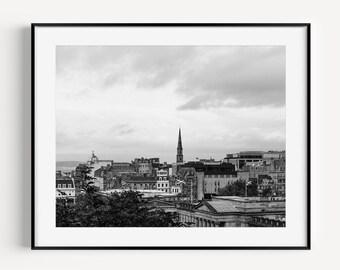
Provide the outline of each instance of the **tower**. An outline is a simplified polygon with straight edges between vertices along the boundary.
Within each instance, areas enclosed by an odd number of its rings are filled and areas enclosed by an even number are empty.
[[[179,127],[179,131],[178,142],[177,151],[176,162],[178,163],[182,163],[183,161],[183,150],[181,136],[181,130]]]
[[[98,158],[94,153],[94,151],[92,151],[92,156],[89,158],[88,163],[89,164],[97,164],[99,160]]]

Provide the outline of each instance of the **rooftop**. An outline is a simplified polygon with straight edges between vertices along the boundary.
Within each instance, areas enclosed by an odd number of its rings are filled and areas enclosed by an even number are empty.
[[[285,198],[283,197],[248,197],[230,196],[213,196],[212,198],[213,202],[215,200],[224,200],[238,202],[250,203],[253,202],[258,202],[277,201],[285,201]]]
[[[206,201],[205,203],[209,208],[211,207],[213,211],[219,213],[228,212],[236,212],[240,211],[236,209],[232,204],[232,203],[225,200],[218,200],[214,201]]]
[[[212,199],[215,200],[227,200],[241,202],[260,201],[260,197],[247,197],[231,196],[213,196]]]

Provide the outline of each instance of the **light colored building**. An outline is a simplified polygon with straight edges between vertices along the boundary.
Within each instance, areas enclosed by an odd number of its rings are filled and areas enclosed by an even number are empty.
[[[99,190],[104,190],[104,181],[103,176],[99,176],[98,174],[98,170],[102,168],[107,168],[108,170],[113,163],[113,160],[100,160],[94,153],[94,151],[92,151],[92,155],[91,156],[87,162],[87,166],[90,170],[88,174],[92,179],[88,180],[91,181],[93,181],[95,186],[99,188]]]
[[[162,170],[157,171],[157,186],[156,184],[157,190],[164,192],[169,193],[170,193],[171,190],[169,181],[168,176],[168,172],[166,170]]]
[[[223,188],[230,184],[238,179],[237,176],[234,165],[229,163],[205,164],[199,160],[195,162],[189,162],[182,165],[178,172],[179,179],[183,181],[182,188],[182,194],[188,197],[193,202],[202,200],[203,199],[218,194],[218,190]]]
[[[266,151],[268,152],[260,151],[242,151],[238,153],[229,154],[228,153],[224,159],[224,162],[228,162],[234,164],[235,166],[236,171],[242,171],[245,164],[248,163],[256,163],[260,162],[265,161],[269,164],[273,161],[279,159],[285,159],[285,151]]]
[[[98,187],[99,190],[102,191],[104,190],[104,178],[102,177],[94,177],[93,182],[94,182],[94,186]]]
[[[215,161],[215,159],[211,158],[209,159],[199,159],[199,161],[203,163],[205,165],[219,165],[223,162],[221,161]]]
[[[87,165],[90,169],[89,176],[91,177],[95,177],[95,172],[102,167],[110,166],[113,164],[113,160],[99,160],[97,156],[93,153],[95,152],[93,150],[92,154],[87,163]]]
[[[249,197],[225,196],[219,196],[207,201],[203,201],[197,204],[182,203],[178,204],[177,211],[180,221],[188,226],[195,227],[276,227],[285,227],[285,202],[284,198],[271,198]],[[266,220],[270,220],[270,222],[266,222]]]
[[[267,151],[269,152],[264,152],[263,155],[263,159],[265,160],[284,159],[285,157],[285,151]]]
[[[243,166],[248,162],[249,163],[253,163],[258,162],[263,160],[263,151],[240,151],[242,152],[231,154],[227,154],[225,158],[224,157],[224,162],[231,163],[234,165],[235,165],[235,170],[238,171],[243,170]]]
[[[74,199],[75,197],[75,187],[73,179],[64,175],[59,171],[57,171],[56,174],[56,198],[67,198]]]
[[[173,185],[172,187],[171,185],[171,193],[174,194],[178,194],[182,192],[182,190],[181,186],[177,185]]]
[[[152,168],[150,163],[146,162],[141,162],[140,164],[139,162],[137,169],[138,167],[138,174],[142,175],[145,174],[150,174],[152,172]]]
[[[178,174],[179,168],[178,164],[176,163],[172,163],[171,166],[172,168],[170,176],[171,175],[172,176],[176,176]]]
[[[162,170],[158,170],[156,174],[157,176],[157,180],[167,180],[168,178],[168,172],[166,170],[160,169]]]
[[[135,158],[135,160],[131,162],[135,168],[136,171],[139,175],[150,176],[152,175],[153,167],[153,165],[159,165],[159,158],[147,158],[141,157],[143,158]]]
[[[238,180],[238,179],[237,175],[227,174],[210,174],[212,175],[206,174],[208,175],[204,175],[204,194],[218,194],[219,190],[224,188],[229,185]]]

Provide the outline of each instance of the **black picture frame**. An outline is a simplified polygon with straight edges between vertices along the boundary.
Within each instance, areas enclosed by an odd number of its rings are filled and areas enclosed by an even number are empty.
[[[311,164],[311,23],[32,23],[31,26],[31,143],[32,147],[31,160],[31,249],[34,250],[189,250],[280,250],[310,250],[311,248]],[[175,246],[159,246],[155,247],[145,246],[115,246],[111,247],[103,246],[45,246],[41,247],[36,245],[35,224],[35,173],[36,169],[35,158],[35,129],[36,125],[35,120],[35,78],[36,74],[35,69],[35,36],[37,27],[302,27],[306,28],[306,67],[307,71],[306,78],[307,85],[306,102],[307,115],[306,122],[306,147],[307,151],[305,155],[307,164],[306,195],[306,244],[303,246],[221,246],[214,247],[208,246]]]

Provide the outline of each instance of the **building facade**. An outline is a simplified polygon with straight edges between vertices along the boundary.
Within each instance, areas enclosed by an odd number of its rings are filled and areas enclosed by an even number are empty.
[[[73,179],[69,177],[62,174],[61,171],[56,171],[56,198],[64,198],[75,199],[75,187]]]
[[[187,226],[194,227],[285,227],[285,200],[282,198],[271,198],[249,197],[223,196],[221,197],[215,197],[211,200],[205,200],[195,205],[184,203],[178,204],[177,211],[180,221]],[[271,220],[268,222],[264,222],[264,220]]]
[[[133,176],[132,177],[122,180],[122,187],[126,189],[143,190],[155,190],[157,181],[155,177],[134,176]]]
[[[192,202],[199,201],[210,196],[218,194],[219,190],[223,188],[237,180],[238,180],[237,173],[233,164],[224,162],[215,164],[205,163],[199,161],[195,162],[188,162],[181,165],[177,175],[182,182],[182,194],[190,198]]]
[[[132,161],[132,165],[133,165],[137,174],[141,176],[141,175],[146,176],[152,176],[153,172],[153,168],[159,166],[159,158],[147,158],[141,157],[143,158],[136,158],[134,159],[136,160]]]
[[[169,193],[171,192],[171,190],[170,183],[168,177],[168,172],[166,170],[162,170],[157,171],[157,186],[156,184],[157,190],[164,192]]]

